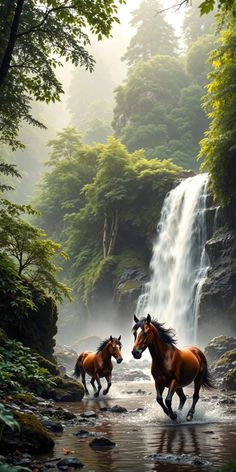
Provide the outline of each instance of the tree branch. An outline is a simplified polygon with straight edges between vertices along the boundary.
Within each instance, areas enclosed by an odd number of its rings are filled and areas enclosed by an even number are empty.
[[[69,5],[67,6],[63,6],[52,8],[46,11],[46,13],[41,22],[36,25],[32,26],[32,27],[25,31],[23,31],[17,34],[17,38],[21,37],[22,36],[27,35],[35,31],[36,31],[44,24],[48,17],[51,13],[65,9],[70,9],[74,8],[73,5]]]
[[[0,68],[0,86],[3,85],[7,76],[13,53],[17,37],[17,33],[23,8],[24,2],[26,0],[18,0],[17,3],[12,24],[9,38],[6,50]]]

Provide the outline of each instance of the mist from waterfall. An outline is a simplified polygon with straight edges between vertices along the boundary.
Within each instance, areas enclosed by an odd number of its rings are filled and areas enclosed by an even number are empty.
[[[164,202],[159,223],[157,227],[157,237],[153,249],[153,253],[150,265],[151,275],[150,281],[146,284],[137,304],[137,316],[145,316],[149,313],[161,322],[165,322],[167,327],[175,328],[179,344],[184,345],[195,343],[197,334],[197,318],[202,286],[207,275],[208,259],[205,249],[206,237],[206,207],[208,178],[208,174],[200,174],[184,180],[168,194]]]

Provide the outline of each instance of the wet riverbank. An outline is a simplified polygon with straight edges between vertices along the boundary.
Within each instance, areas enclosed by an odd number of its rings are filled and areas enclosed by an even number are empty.
[[[83,472],[134,471],[161,471],[165,472],[184,471],[215,471],[228,461],[236,458],[235,442],[236,438],[236,403],[233,403],[236,399],[225,395],[221,392],[207,393],[203,392],[196,409],[195,417],[192,423],[186,423],[185,416],[190,403],[192,391],[191,387],[185,390],[189,396],[183,413],[179,414],[176,423],[171,422],[162,412],[155,401],[154,386],[152,382],[123,382],[113,384],[109,396],[96,399],[92,397],[86,398],[80,403],[62,404],[77,415],[91,410],[98,416],[89,418],[78,417],[74,424],[66,424],[63,433],[54,434],[55,446],[51,459],[61,457],[64,449],[71,452],[70,456],[78,457],[84,465]],[[107,449],[93,450],[90,445],[94,435],[106,437],[115,443],[115,447]],[[127,409],[127,412],[116,413],[109,410],[117,404]],[[77,434],[82,430],[92,434]],[[226,401],[230,397],[232,403]]]

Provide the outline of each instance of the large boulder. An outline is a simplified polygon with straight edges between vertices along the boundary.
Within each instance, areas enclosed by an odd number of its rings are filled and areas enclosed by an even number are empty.
[[[210,365],[210,369],[212,373],[214,378],[214,382],[216,386],[225,388],[227,390],[231,390],[236,391],[236,338],[223,336],[220,336],[213,339],[208,345],[205,350],[205,354]]]
[[[5,429],[2,437],[0,443],[1,452],[5,453],[10,452],[14,452],[16,449],[22,452],[27,452],[35,454],[46,453],[50,452],[54,446],[54,442],[51,436],[42,425],[35,415],[31,414],[24,414],[16,412],[15,411],[14,415],[20,426],[20,431],[13,431],[8,428]]]
[[[213,236],[207,242],[206,247],[206,251],[209,257],[209,266],[208,275],[202,289],[199,311],[199,321],[198,325],[199,339],[205,343],[214,336],[222,334],[229,336],[236,333],[236,252],[236,206],[234,203],[230,208],[218,210],[216,218],[209,223],[212,227]]]

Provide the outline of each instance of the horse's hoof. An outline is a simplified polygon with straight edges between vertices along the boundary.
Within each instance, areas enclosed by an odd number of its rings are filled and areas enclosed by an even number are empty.
[[[95,395],[93,396],[97,398],[99,396],[99,392],[95,392],[94,394]]]
[[[103,393],[103,395],[107,395],[108,391],[106,390],[104,390]]]
[[[193,417],[194,416],[188,415],[186,418],[187,421],[192,421]]]
[[[177,419],[177,415],[178,414],[174,413],[170,415],[170,417],[173,421]]]

